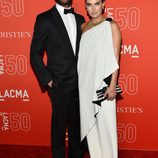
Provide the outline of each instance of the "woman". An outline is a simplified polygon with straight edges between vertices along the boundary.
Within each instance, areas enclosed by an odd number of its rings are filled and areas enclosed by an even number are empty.
[[[82,25],[82,31],[83,33],[81,38],[78,62],[79,85],[80,103],[81,130],[81,141],[86,137],[91,158],[117,158],[118,153],[116,119],[116,87],[118,75],[120,47],[121,47],[121,34],[118,25],[111,19],[104,17],[103,12],[105,3],[104,0],[85,0],[86,6],[87,11],[90,17],[90,20]],[[108,87],[98,105],[99,99],[97,95],[97,90],[101,89],[107,86]],[[105,81],[105,79],[110,79],[109,85]]]

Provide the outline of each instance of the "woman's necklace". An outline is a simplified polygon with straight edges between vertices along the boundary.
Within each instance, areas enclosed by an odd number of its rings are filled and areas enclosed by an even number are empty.
[[[88,25],[90,26],[88,27],[92,27],[91,28],[96,26],[102,23],[105,19],[105,17],[103,17],[100,21],[93,23],[91,19],[91,21],[89,21]]]

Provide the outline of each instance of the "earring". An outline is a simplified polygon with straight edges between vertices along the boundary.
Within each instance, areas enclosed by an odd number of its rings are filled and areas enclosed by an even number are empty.
[[[102,10],[103,15],[105,10],[105,5],[103,5]]]

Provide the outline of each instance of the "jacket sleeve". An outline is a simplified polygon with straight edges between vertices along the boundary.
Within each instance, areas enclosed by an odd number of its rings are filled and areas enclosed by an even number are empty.
[[[47,24],[43,18],[44,17],[42,17],[38,15],[35,23],[33,36],[30,49],[30,62],[32,67],[41,87],[42,87],[46,86],[49,81],[52,80],[51,75],[48,71],[44,63],[43,58],[46,44],[47,38]]]
[[[81,21],[81,25],[83,23],[85,23],[85,19],[84,16],[80,16]]]

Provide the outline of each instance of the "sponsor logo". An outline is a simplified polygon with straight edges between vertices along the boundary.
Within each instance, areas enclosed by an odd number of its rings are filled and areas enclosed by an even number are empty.
[[[5,39],[18,39],[18,38],[22,39],[27,38],[31,38],[31,32],[0,32],[0,38]]]
[[[124,113],[137,114],[142,114],[144,111],[143,107],[129,107],[125,106],[127,107],[117,107],[117,112],[120,113]]]

